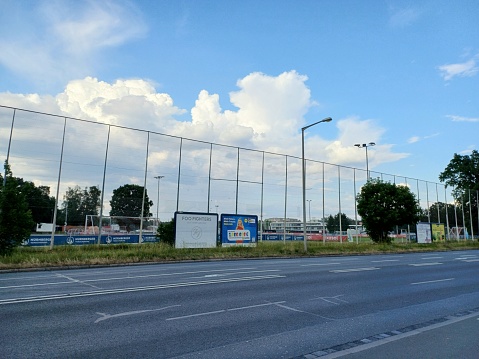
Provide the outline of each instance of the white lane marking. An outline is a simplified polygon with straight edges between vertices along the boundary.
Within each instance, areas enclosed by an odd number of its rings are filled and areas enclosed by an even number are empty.
[[[328,320],[334,320],[331,318],[322,316],[318,314],[301,310],[279,303],[276,304],[276,306],[285,309],[290,310],[290,311],[302,313],[312,315],[316,317],[319,317]]]
[[[426,284],[442,282],[454,280],[456,278],[446,278],[448,279],[443,279],[427,281],[411,283],[411,285],[415,285]]]
[[[259,304],[255,305],[227,309],[217,310],[218,311],[205,312],[197,313],[183,316],[168,318],[167,317],[166,321],[178,320],[191,318],[210,315],[228,312],[229,311],[236,311],[250,309],[260,307],[275,305],[279,305],[280,304],[285,303],[285,301],[280,301],[282,302],[276,302]]]
[[[344,295],[336,295],[338,296],[328,297],[319,297],[311,299],[314,300],[319,299],[332,304],[338,305],[342,304],[335,301],[337,301],[345,303],[349,303],[348,301],[338,298]]]
[[[388,259],[386,260],[374,260],[370,262],[372,263],[376,263],[391,262],[397,262],[400,260],[394,259]]]
[[[99,287],[95,286],[95,285],[84,282],[59,273],[55,274],[59,277],[68,279],[69,280],[74,283],[79,283],[83,285],[86,285],[92,287],[96,289],[102,289]]]
[[[479,259],[464,259],[463,262],[468,262],[466,263],[473,262],[478,262],[479,260]]]
[[[342,263],[336,262],[332,262],[330,263],[319,263],[307,264],[301,265],[302,267],[315,266],[322,266],[335,265],[339,265]]]
[[[428,256],[426,257],[422,257],[421,259],[425,260],[436,259],[440,259],[444,257],[441,256]]]
[[[156,309],[144,310],[133,311],[120,313],[111,315],[109,314],[97,312],[96,314],[100,315],[100,318],[99,318],[93,323],[97,323],[106,320],[119,317],[126,316],[135,315],[144,313],[149,312],[160,311],[171,308],[182,306],[180,305],[171,305],[173,306],[169,306],[161,308]]]
[[[251,269],[257,269],[255,268],[239,268],[237,269],[214,270],[204,271],[181,272],[175,273],[169,273],[149,275],[134,276],[118,277],[107,278],[93,279],[86,279],[78,282],[85,284],[93,282],[117,281],[122,280],[144,278],[159,277],[179,275],[192,274],[207,273],[216,272],[233,271],[235,270],[239,272],[229,273],[224,275],[233,275],[250,273],[278,272],[282,270],[260,270],[248,271]],[[53,285],[68,284],[72,283],[72,281],[78,281],[71,277],[67,277],[63,275],[57,274],[57,276],[62,276],[71,280],[71,281],[69,282],[53,282],[30,284],[18,285],[6,286],[0,287],[0,289],[22,288],[24,287],[47,286]],[[249,270],[245,273],[244,270]],[[200,276],[195,278],[201,278]]]
[[[416,267],[423,266],[427,266],[440,265],[444,263],[434,262],[430,262],[429,263],[425,263],[411,264],[408,265],[412,266],[418,266]]]
[[[334,273],[343,273],[352,272],[369,271],[374,270],[378,270],[381,268],[373,267],[369,267],[365,268],[358,268],[348,269],[336,270],[332,270],[329,272]]]
[[[151,286],[139,287],[124,288],[86,292],[72,293],[66,293],[50,295],[19,298],[6,299],[0,300],[0,305],[5,304],[11,304],[59,299],[68,299],[72,298],[92,296],[114,294],[122,293],[143,291],[184,287],[223,283],[269,279],[284,278],[287,276],[279,275],[266,275],[264,276],[243,277],[235,278],[221,279],[192,282],[175,283]]]

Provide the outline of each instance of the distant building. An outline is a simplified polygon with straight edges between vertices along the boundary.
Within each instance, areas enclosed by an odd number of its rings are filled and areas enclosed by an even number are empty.
[[[304,231],[303,222],[300,220],[293,218],[270,218],[265,220],[265,224],[268,224],[262,230],[267,231],[278,233],[299,233]],[[326,233],[327,231],[323,220],[313,218],[312,220],[306,223],[306,233],[322,233],[323,229]]]

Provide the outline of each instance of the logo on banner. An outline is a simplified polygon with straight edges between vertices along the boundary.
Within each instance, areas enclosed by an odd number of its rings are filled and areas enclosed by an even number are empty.
[[[250,236],[250,231],[248,230],[228,230],[228,241],[235,242],[243,242],[250,241],[251,237]]]
[[[66,243],[70,245],[72,245],[74,242],[74,237],[70,236],[66,239]]]

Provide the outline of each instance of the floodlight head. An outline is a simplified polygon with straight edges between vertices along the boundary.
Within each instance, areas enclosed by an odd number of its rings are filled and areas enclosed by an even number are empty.
[[[369,145],[370,146],[374,146],[377,145],[373,142],[370,142]]]
[[[362,146],[359,144],[357,144],[353,145],[359,148]]]
[[[328,117],[324,119],[320,122],[331,122],[332,120],[332,118],[330,117]]]

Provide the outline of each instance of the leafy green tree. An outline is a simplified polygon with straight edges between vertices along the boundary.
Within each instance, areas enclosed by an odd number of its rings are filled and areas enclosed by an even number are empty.
[[[62,224],[64,223],[66,218],[69,225],[83,225],[85,222],[86,215],[98,215],[100,206],[101,194],[101,190],[96,186],[86,187],[83,189],[78,186],[72,187],[74,188],[69,187],[64,197],[64,201],[62,207],[60,219]]]
[[[396,185],[388,182],[384,182],[378,179],[370,180],[362,187],[357,197],[357,209],[368,234],[374,242],[390,243],[391,239],[387,236],[389,231],[393,230],[396,225],[400,226],[409,224],[414,226],[420,218],[421,210],[414,194],[405,186]]]
[[[8,164],[5,163],[6,180],[5,185],[1,187],[0,192],[0,255],[4,256],[10,254],[15,247],[19,245],[30,236],[31,231],[35,224],[30,210],[21,186],[19,186],[17,181],[13,178]]]
[[[330,215],[328,216],[326,223],[326,227],[329,233],[330,232],[340,231],[340,215],[339,213],[334,216]],[[348,229],[349,225],[354,223],[354,221],[345,214],[341,212],[341,229],[342,231],[346,231]]]
[[[479,197],[479,151],[473,150],[470,155],[462,155],[454,154],[453,158],[449,163],[443,172],[440,173],[439,180],[448,186],[453,188],[452,193],[455,200],[459,207],[464,209],[465,225],[467,228],[471,228],[471,216],[472,218],[472,226],[474,233],[479,233],[478,213]]]
[[[175,245],[175,222],[173,218],[171,221],[158,223],[160,224],[159,225],[157,231],[157,236],[162,244],[163,243],[173,246]]]
[[[111,205],[110,216],[133,217],[141,217],[144,186],[132,184],[126,184],[114,190],[110,204]],[[126,226],[128,231],[131,230],[132,225],[138,226],[140,222],[138,218],[118,218],[118,224]],[[154,203],[149,198],[145,188],[145,198],[143,216],[146,217],[151,217],[150,208]]]
[[[28,206],[32,214],[33,221],[36,223],[51,223],[53,217],[53,213],[55,205],[55,198],[50,196],[50,188],[47,186],[36,186],[32,181],[27,181],[22,178],[12,176],[9,180],[17,182],[16,184],[24,195]],[[3,183],[3,178],[0,174],[0,182]]]

